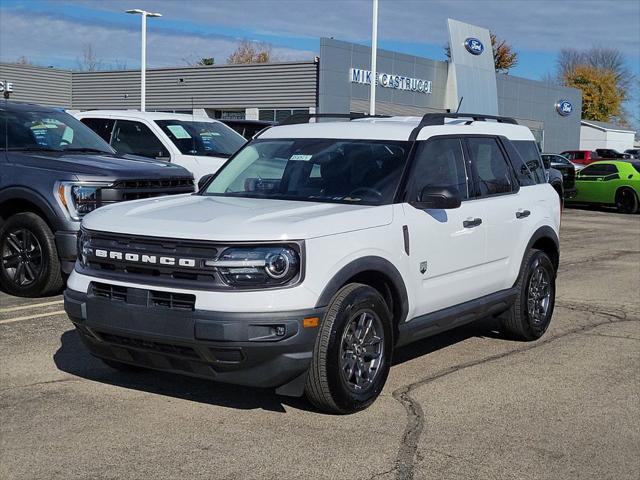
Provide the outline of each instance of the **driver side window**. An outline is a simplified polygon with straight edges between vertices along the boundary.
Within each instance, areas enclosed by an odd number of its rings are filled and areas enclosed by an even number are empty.
[[[410,176],[409,187],[409,200],[416,199],[421,190],[425,187],[448,187],[456,189],[464,200],[469,199],[469,182],[461,139],[455,138],[438,138],[424,142],[420,142],[416,155],[413,170]]]

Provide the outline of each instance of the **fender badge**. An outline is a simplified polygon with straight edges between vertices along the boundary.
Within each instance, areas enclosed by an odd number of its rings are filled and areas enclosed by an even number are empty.
[[[423,274],[427,271],[428,266],[428,262],[426,261],[424,261],[420,263],[420,273]]]

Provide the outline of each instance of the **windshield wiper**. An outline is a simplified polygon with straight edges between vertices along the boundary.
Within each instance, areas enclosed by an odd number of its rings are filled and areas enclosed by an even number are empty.
[[[69,147],[71,148],[66,148],[62,149],[62,151],[67,152],[78,152],[97,153],[108,154],[112,154],[112,152],[102,150],[94,148],[84,147]]]
[[[231,154],[219,152],[210,151],[206,151],[206,152],[196,154],[196,155],[213,156],[225,158],[229,158],[231,155]]]

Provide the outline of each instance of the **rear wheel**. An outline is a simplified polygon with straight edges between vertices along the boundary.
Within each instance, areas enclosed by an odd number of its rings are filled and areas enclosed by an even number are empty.
[[[516,299],[511,308],[500,317],[503,329],[513,337],[520,340],[531,341],[540,338],[546,331],[550,323],[555,303],[555,270],[552,262],[545,252],[531,248],[526,254],[520,274],[516,283],[517,293]]]
[[[367,407],[376,399],[385,384],[391,364],[392,343],[391,314],[382,296],[374,288],[361,284],[349,284],[341,289],[334,297],[320,327],[314,348],[313,357],[305,388],[305,394],[314,405],[321,410],[333,413],[352,413]]]
[[[58,256],[53,233],[44,220],[32,211],[13,215],[0,226],[0,288],[9,294],[25,297],[34,297],[57,293],[62,288],[63,284]]]
[[[616,196],[615,200],[617,209],[622,213],[633,214],[637,212],[639,204],[638,198],[635,192],[630,188],[621,188],[616,192]]]

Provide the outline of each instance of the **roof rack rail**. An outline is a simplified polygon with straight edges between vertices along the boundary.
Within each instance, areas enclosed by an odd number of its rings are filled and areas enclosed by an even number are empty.
[[[446,119],[454,119],[458,118],[467,119],[471,121],[481,121],[494,120],[498,123],[518,124],[514,118],[501,116],[480,114],[464,113],[427,113],[422,118],[419,124],[411,133],[409,139],[411,141],[415,141],[422,128],[427,126],[444,125]]]
[[[352,120],[367,118],[389,118],[389,115],[372,115],[361,113],[317,113],[313,114],[309,113],[296,113],[291,115],[276,125],[288,125],[304,123],[308,123],[311,118],[342,118]]]

